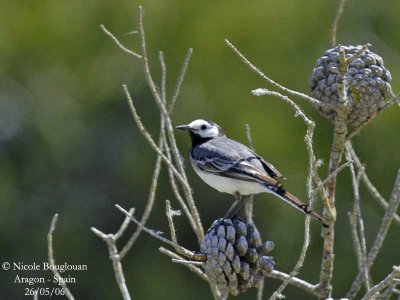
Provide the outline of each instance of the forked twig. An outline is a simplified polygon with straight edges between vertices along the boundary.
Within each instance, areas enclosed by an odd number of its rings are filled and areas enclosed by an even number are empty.
[[[361,174],[361,179],[369,192],[374,199],[386,210],[388,206],[388,202],[385,199],[379,192],[370,180],[362,163],[360,159],[356,153],[350,142],[347,142],[347,145],[346,145],[349,149],[353,160],[354,160],[355,165]],[[394,215],[394,220],[396,224],[400,225],[400,216],[397,214]],[[362,172],[360,171],[363,170]]]
[[[148,228],[134,217],[129,214],[130,213],[116,203],[115,207],[123,213],[133,222],[138,226],[142,228],[142,230],[150,235],[155,238],[175,248],[175,249],[179,249],[179,253],[189,259],[193,259],[196,257],[196,253],[193,252],[161,236],[161,232],[158,232]]]
[[[131,296],[127,287],[122,265],[121,260],[122,258],[119,253],[116,244],[119,238],[121,238],[127,228],[129,224],[130,220],[128,216],[126,216],[122,224],[117,233],[113,234],[106,234],[99,230],[93,227],[91,229],[92,232],[103,240],[107,245],[109,253],[109,257],[112,262],[113,267],[116,281],[121,292],[122,296],[124,300],[130,300]],[[134,212],[134,208],[131,208],[128,213],[129,216],[132,216]]]
[[[363,300],[369,300],[376,299],[376,296],[379,295],[380,291],[391,285],[397,284],[396,283],[396,279],[398,285],[398,280],[400,280],[400,266],[394,266],[392,272],[384,279],[379,283],[369,290],[368,291],[362,299]]]
[[[364,223],[362,216],[359,189],[361,172],[362,174],[364,170],[360,170],[357,176],[353,164],[350,165],[350,170],[352,181],[354,199],[353,210],[350,214],[350,224],[352,228],[353,241],[355,245],[355,248],[358,261],[358,265],[359,271],[366,267],[367,257],[366,241]],[[365,286],[367,290],[369,289],[371,284],[370,279],[370,275],[367,270],[364,274],[364,278]],[[346,143],[346,159],[351,162],[351,154],[348,145],[350,143]]]
[[[313,136],[313,131],[316,124],[304,114],[300,107],[295,104],[290,98],[277,92],[273,92],[266,89],[258,89],[251,92],[256,96],[269,95],[274,96],[280,98],[291,106],[295,111],[296,115],[301,116],[307,127],[307,131],[305,137],[305,141],[309,154],[309,161],[307,181],[307,192],[309,204],[310,208],[312,208],[314,201],[314,196],[313,187],[315,164],[316,161],[314,153],[312,144]],[[293,269],[277,290],[273,294],[270,299],[274,300],[278,298],[289,283],[292,278],[297,275],[304,262],[310,241],[310,218],[307,214],[305,221],[304,235],[302,249],[299,257]]]
[[[397,176],[392,193],[390,198],[388,207],[384,215],[379,229],[375,239],[371,248],[368,254],[365,268],[359,272],[350,289],[346,296],[347,298],[352,299],[356,296],[360,288],[365,271],[366,272],[371,268],[382,246],[395,214],[400,203],[400,171],[399,169]]]
[[[279,89],[283,92],[299,97],[309,102],[317,107],[323,105],[320,101],[309,96],[305,94],[289,89],[278,83],[274,81],[267,76],[257,67],[253,64],[234,46],[229,40],[225,39],[225,42],[234,52],[250,69],[273,86]]]

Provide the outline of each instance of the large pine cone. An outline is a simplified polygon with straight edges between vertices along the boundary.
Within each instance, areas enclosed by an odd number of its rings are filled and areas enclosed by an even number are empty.
[[[201,252],[206,254],[207,258],[204,267],[206,273],[210,280],[216,284],[221,294],[226,296],[230,293],[236,295],[252,287],[257,287],[259,282],[268,273],[272,271],[275,264],[271,256],[265,256],[272,250],[274,246],[273,242],[269,241],[262,243],[260,234],[252,224],[244,223],[238,216],[231,219],[217,219],[212,225],[205,236],[201,248]]]
[[[358,126],[369,117],[374,115],[385,103],[384,99],[391,95],[391,73],[384,67],[383,60],[380,56],[368,50],[367,50],[358,58],[350,63],[347,73],[347,81],[348,85],[347,94],[350,106],[347,123],[354,127]],[[324,55],[317,60],[316,65],[309,80],[309,85],[312,91],[312,96],[317,99],[329,105],[318,107],[317,108],[322,115],[333,122],[335,118],[335,108],[338,103],[338,86],[337,81],[339,65],[339,47],[336,47],[325,51]],[[347,59],[363,47],[362,46],[342,46]]]

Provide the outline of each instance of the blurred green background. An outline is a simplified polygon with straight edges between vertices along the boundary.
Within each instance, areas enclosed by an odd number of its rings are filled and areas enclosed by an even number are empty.
[[[22,1],[16,1],[2,1],[0,15],[0,261],[41,263],[47,259],[46,236],[52,216],[57,211],[61,216],[54,236],[57,263],[88,264],[88,271],[68,273],[78,281],[69,286],[77,299],[120,299],[106,245],[88,229],[94,226],[106,232],[115,232],[124,218],[113,206],[117,203],[126,208],[135,207],[139,218],[146,202],[155,156],[136,128],[120,85],[127,83],[145,124],[155,135],[158,129],[158,112],[145,83],[140,62],[122,52],[99,30],[99,24],[104,24],[132,49],[139,49],[138,36],[125,34],[136,29],[137,5],[142,4],[145,10],[145,26],[153,73],[159,78],[158,50],[164,49],[168,68],[168,91],[170,96],[187,48],[192,47],[194,52],[173,118],[176,125],[200,118],[212,119],[222,126],[230,137],[246,142],[244,124],[250,124],[257,151],[273,163],[288,177],[286,188],[304,199],[307,167],[307,152],[303,141],[305,125],[284,102],[271,97],[257,98],[250,94],[251,89],[265,86],[264,82],[248,69],[222,41],[227,37],[273,79],[293,89],[309,93],[307,81],[316,60],[330,45],[330,29],[338,1],[300,0],[261,1],[138,1],[126,0],[102,1]],[[182,266],[174,264],[157,250],[161,243],[143,233],[123,263],[128,286],[134,299],[211,299],[208,285]],[[338,30],[338,41],[343,44],[373,43],[372,50],[384,57],[386,67],[392,72],[394,92],[399,91],[400,63],[400,1],[349,0]],[[389,196],[400,161],[399,110],[393,107],[381,115],[355,139],[355,147],[366,165],[370,177],[385,197]],[[255,219],[263,238],[275,241],[276,247],[273,253],[277,269],[289,272],[297,260],[303,241],[303,215],[271,196],[259,195],[256,199]],[[339,176],[337,197],[338,213],[334,283],[334,296],[344,296],[357,272],[347,216],[352,207],[352,191],[347,170]],[[231,196],[219,194],[202,182],[185,162],[205,228],[224,213],[231,203]],[[399,227],[394,225],[372,270],[373,278],[377,281],[387,274],[398,260],[400,246]],[[174,209],[179,207],[169,187],[167,174],[164,167],[154,209],[148,225],[169,235],[165,213],[165,199],[171,199]],[[333,126],[317,114],[309,104],[296,99],[310,117],[316,120],[315,147],[318,157],[328,161]],[[300,277],[314,283],[318,281],[321,253],[320,224],[312,222],[312,242]],[[0,299],[23,299],[26,285],[13,282],[16,275],[53,277],[51,273],[6,271],[0,270]],[[383,211],[362,187],[362,207],[365,218],[368,247],[374,239]],[[176,218],[179,240],[188,248],[197,250],[195,239],[186,219]],[[287,299],[310,299],[306,293],[289,286],[285,292]],[[177,136],[180,150],[186,155],[189,146],[188,137],[180,132]],[[268,278],[264,295],[269,296],[280,282]],[[251,290],[236,299],[255,299],[256,290]],[[321,211],[322,204],[318,201],[317,210]],[[326,175],[326,164],[320,171]]]

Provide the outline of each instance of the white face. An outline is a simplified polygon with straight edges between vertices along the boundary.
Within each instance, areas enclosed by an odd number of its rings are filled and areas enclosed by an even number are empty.
[[[216,137],[221,136],[221,132],[216,124],[209,123],[208,121],[202,119],[198,119],[193,121],[189,124],[188,125],[194,133],[204,138],[212,138]]]

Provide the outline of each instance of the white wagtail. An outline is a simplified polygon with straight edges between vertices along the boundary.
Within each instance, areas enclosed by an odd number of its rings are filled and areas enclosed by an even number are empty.
[[[266,161],[260,156],[246,146],[227,137],[221,127],[214,122],[198,119],[187,125],[180,125],[175,128],[189,131],[192,143],[192,146],[189,152],[190,163],[199,177],[209,185],[220,192],[233,194],[239,203],[240,196],[262,193],[271,193],[303,212],[324,223],[324,219],[307,205],[293,195],[286,191],[278,181],[279,178],[284,178],[280,172],[271,164]],[[240,204],[239,213],[245,202],[245,201]]]

